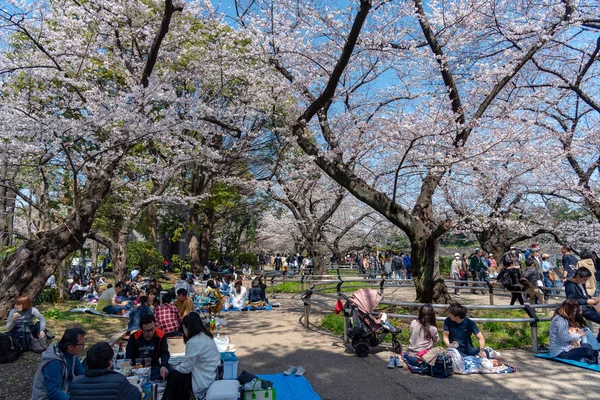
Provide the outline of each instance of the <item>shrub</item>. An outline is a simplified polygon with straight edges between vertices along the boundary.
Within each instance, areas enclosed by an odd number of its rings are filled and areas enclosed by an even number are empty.
[[[139,265],[143,274],[153,277],[158,277],[163,266],[163,256],[150,242],[136,241],[127,242],[127,265],[128,271],[132,271],[136,265]]]
[[[53,304],[57,302],[59,296],[59,292],[58,289],[45,288],[35,299],[34,302],[36,304]]]
[[[450,275],[451,265],[454,258],[453,256],[439,256],[439,264],[440,274],[444,276],[448,276]]]
[[[237,261],[238,265],[241,265],[246,263],[251,266],[254,267],[258,266],[257,258],[256,254],[248,253],[242,253],[237,256]]]

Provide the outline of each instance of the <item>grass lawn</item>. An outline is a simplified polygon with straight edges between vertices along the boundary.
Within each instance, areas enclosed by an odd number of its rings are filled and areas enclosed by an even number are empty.
[[[496,350],[522,348],[531,348],[531,332],[529,323],[516,323],[489,322],[485,323],[477,323],[486,340],[486,345],[491,347]],[[481,318],[522,318],[526,317],[525,313],[518,310],[495,311],[481,310],[470,311],[469,316]],[[325,316],[320,323],[320,327],[333,333],[339,335],[343,335],[343,315],[331,313]],[[392,325],[403,328],[402,333],[398,336],[404,347],[408,346],[410,334],[410,320],[401,320],[390,318],[389,320]],[[549,343],[549,322],[540,322],[538,325],[538,342],[540,345]],[[385,311],[389,313],[408,314],[413,313],[408,310],[393,310],[388,308]],[[443,322],[438,320],[438,328],[441,340],[442,334]],[[389,342],[392,335],[388,335],[383,342]],[[479,345],[474,337],[474,345]],[[437,344],[443,346],[442,340]]]

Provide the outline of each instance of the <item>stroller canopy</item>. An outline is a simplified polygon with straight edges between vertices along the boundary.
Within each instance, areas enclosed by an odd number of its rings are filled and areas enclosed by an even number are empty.
[[[371,289],[359,289],[354,293],[350,299],[350,302],[357,306],[360,311],[364,313],[371,313],[379,303],[383,297],[377,290]]]

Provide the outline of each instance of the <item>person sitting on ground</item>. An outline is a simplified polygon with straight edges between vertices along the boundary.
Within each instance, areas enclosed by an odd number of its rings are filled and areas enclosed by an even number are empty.
[[[192,299],[189,298],[187,290],[181,287],[177,292],[177,300],[173,303],[177,308],[182,318],[189,313],[194,311],[194,305]]]
[[[91,277],[89,281],[88,282],[88,289],[86,293],[87,298],[89,299],[96,298],[98,297],[99,289],[96,279],[97,278]]]
[[[131,310],[129,314],[129,322],[126,334],[122,337],[124,339],[128,338],[131,332],[136,331],[140,329],[140,324],[141,318],[145,315],[153,315],[153,309],[148,305],[148,296],[140,296],[139,301],[138,307]]]
[[[520,281],[529,297],[529,301],[531,305],[538,303],[540,304],[544,304],[544,295],[540,288],[543,284],[542,281],[543,277],[541,273],[538,269],[536,262],[533,257],[529,257],[526,261],[526,267],[522,273],[522,277]]]
[[[566,298],[569,299],[573,299],[581,305],[582,315],[584,318],[600,325],[600,314],[595,307],[600,303],[600,300],[592,298],[588,293],[585,285],[587,280],[591,278],[591,273],[588,268],[583,267],[576,270],[573,278],[567,278],[564,285]],[[598,339],[600,342],[600,332],[599,330]]]
[[[251,274],[252,272],[250,266],[246,264],[242,270],[243,279],[249,280],[250,278],[251,280]]]
[[[70,385],[69,394],[69,400],[86,400],[90,399],[101,400],[142,400],[142,394],[138,388],[130,383],[125,376],[113,370],[113,360],[114,352],[110,345],[106,342],[100,342],[91,346],[86,354],[86,358],[88,370],[85,374],[75,377]]]
[[[170,371],[169,361],[170,357],[166,335],[164,331],[158,327],[154,315],[144,315],[140,320],[141,329],[131,335],[127,343],[126,350],[126,358],[132,360],[139,358],[151,358],[151,372],[150,379],[155,380],[160,378],[166,379]]]
[[[248,302],[251,303],[266,302],[266,298],[263,291],[261,290],[260,285],[259,279],[254,279],[251,284],[252,286],[248,293]]]
[[[222,279],[218,277],[217,276],[218,288],[220,292],[223,297],[229,297],[231,292],[231,289],[230,284],[232,279],[232,275],[228,274]]]
[[[154,311],[155,320],[158,328],[163,331],[166,337],[177,337],[181,336],[181,332],[178,330],[181,322],[181,316],[176,306],[171,303],[171,295],[167,293],[162,296],[161,305],[155,308]]]
[[[46,288],[56,289],[56,278],[54,274],[53,274],[46,280],[45,285]]]
[[[33,380],[31,400],[69,400],[68,390],[72,380],[77,376],[84,374],[84,369],[77,356],[82,352],[85,345],[85,332],[80,328],[68,328],[64,333],[59,343],[50,345],[42,354],[41,361],[34,376]]]
[[[130,278],[132,281],[136,281],[135,280],[138,275],[140,275],[140,269],[139,265],[136,265],[132,271],[130,273]]]
[[[185,350],[185,356],[181,364],[176,367],[170,375],[163,396],[163,400],[176,400],[188,397],[191,390],[197,398],[201,398],[205,394],[212,383],[216,380],[218,367],[221,363],[221,357],[212,335],[207,329],[202,319],[198,313],[192,312],[184,317],[182,323],[182,328],[184,336]]]
[[[410,329],[410,343],[407,349],[409,353],[414,356],[423,351],[432,349],[439,340],[439,336],[435,312],[431,304],[424,304],[419,311],[418,319],[411,322]]]
[[[247,289],[243,285],[242,281],[239,279],[234,282],[234,288],[231,294],[231,304],[233,308],[240,309],[244,308],[246,306],[247,296]]]
[[[158,299],[157,292],[155,289],[151,289],[147,291],[148,303],[149,306],[153,308],[153,309],[159,305],[160,305],[160,300]]]
[[[68,289],[69,295],[69,300],[80,300],[85,294],[89,290],[89,285],[82,285],[80,278],[77,274],[73,278],[73,282],[68,286],[69,290]]]
[[[479,356],[482,358],[489,358],[488,350],[485,349],[485,340],[476,323],[466,317],[467,313],[467,309],[457,302],[454,302],[449,305],[448,310],[449,315],[444,322],[443,329],[443,341],[448,348],[456,348],[462,356]],[[475,335],[479,343],[479,347],[473,347],[471,340],[471,335]]]
[[[146,288],[147,293],[151,290],[155,290],[156,292],[156,294],[160,294],[160,292],[164,290],[161,284],[157,282],[156,278],[151,278]]]
[[[574,299],[566,299],[555,312],[552,318],[549,331],[550,341],[550,354],[554,357],[579,361],[583,359],[593,363],[596,358],[596,352],[588,343],[583,343],[578,347],[573,348],[572,342],[577,341],[586,336],[585,332],[581,329],[583,326],[576,316],[581,312],[579,303]],[[573,333],[568,332],[570,328],[575,328]]]
[[[119,282],[113,287],[107,288],[100,296],[97,304],[95,309],[100,310],[107,314],[124,314],[132,308],[132,304],[128,301],[118,301],[117,297],[122,293],[124,285],[123,282]]]
[[[188,294],[193,293],[191,294],[195,293],[192,286],[188,283],[187,279],[187,274],[186,272],[182,272],[180,278],[176,283],[174,287],[174,292],[177,293],[179,289],[183,288],[184,289],[186,290]]]
[[[6,327],[9,336],[15,341],[21,344],[23,351],[29,351],[31,338],[45,339],[49,332],[45,330],[46,322],[44,317],[37,308],[33,307],[30,296],[24,295],[16,298],[14,308],[9,312],[7,320]],[[38,320],[34,325],[33,320],[36,317]]]
[[[123,283],[122,290],[120,294],[121,298],[129,300],[133,300],[132,301],[136,299],[138,295],[137,288],[134,287],[132,281],[128,275]]]
[[[205,297],[212,299],[212,305],[209,311],[212,313],[217,314],[221,311],[223,303],[223,297],[219,291],[215,282],[211,279],[206,282],[206,287],[204,293]]]
[[[203,268],[203,272],[201,278],[202,281],[206,281],[210,279],[211,275],[211,271],[209,267],[208,266],[204,266]]]

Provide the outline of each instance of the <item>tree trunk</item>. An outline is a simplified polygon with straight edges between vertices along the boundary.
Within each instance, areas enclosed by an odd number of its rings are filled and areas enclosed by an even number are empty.
[[[187,236],[188,244],[188,252],[191,259],[191,267],[202,267],[200,259],[200,253],[198,235],[198,231],[197,231],[199,223],[198,206],[192,205],[189,212],[188,227],[188,238]]]
[[[98,243],[95,241],[91,241],[91,264],[92,269],[96,270],[97,269],[98,259]]]
[[[415,237],[411,242],[411,248],[412,274],[417,296],[416,301],[424,303],[449,303],[451,299],[443,279],[439,271],[439,266],[438,253],[439,243],[438,239]]]
[[[71,212],[64,222],[53,229],[38,233],[36,238],[29,240],[3,263],[0,273],[0,319],[5,319],[16,298],[20,295],[27,295],[33,298],[37,297],[41,292],[47,279],[70,253],[82,248],[85,238],[91,227],[98,207],[110,188],[111,182],[121,157],[117,157],[103,168],[99,167],[96,175],[89,183],[86,188],[85,195],[81,200],[77,208]]]
[[[16,198],[16,194],[8,188],[4,187],[0,187],[0,249],[12,245],[12,240],[14,221],[14,213]],[[13,180],[16,173],[8,167],[8,163],[3,162],[0,168],[0,179],[5,182],[8,182]]]
[[[115,242],[115,250],[113,258],[113,271],[115,275],[115,282],[124,281],[128,274],[127,263],[127,254],[126,243],[128,235],[128,231],[127,224],[125,224],[119,231],[117,239]]]
[[[155,203],[151,203],[147,209],[150,227],[150,240],[153,245],[158,248],[159,244],[158,226],[157,217],[157,208]]]
[[[200,245],[200,261],[201,265],[207,265],[209,258],[210,243],[216,215],[212,208],[207,208],[205,211],[204,221],[203,226]]]

